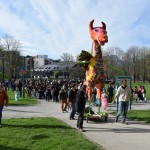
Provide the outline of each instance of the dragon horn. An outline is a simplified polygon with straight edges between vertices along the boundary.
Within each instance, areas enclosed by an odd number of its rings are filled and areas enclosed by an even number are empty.
[[[102,23],[102,27],[105,31],[106,29],[106,24],[104,22],[100,22]]]
[[[94,19],[90,22],[89,27],[89,29],[91,30],[95,29],[93,27]]]

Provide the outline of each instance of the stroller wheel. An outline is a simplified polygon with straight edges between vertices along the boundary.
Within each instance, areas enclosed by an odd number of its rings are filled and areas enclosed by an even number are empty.
[[[105,123],[107,121],[108,117],[109,116],[105,116]]]

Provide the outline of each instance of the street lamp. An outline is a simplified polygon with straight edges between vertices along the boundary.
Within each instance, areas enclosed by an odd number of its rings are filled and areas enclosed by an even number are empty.
[[[69,75],[68,68],[69,70],[68,66],[68,64],[66,68],[67,75],[67,79],[69,79]]]
[[[34,60],[32,56],[31,55],[32,59],[32,74],[34,80]]]
[[[32,56],[26,55],[28,56],[24,56],[23,59],[23,73],[22,71],[23,79],[23,90],[22,88],[23,92],[23,98],[25,98],[25,80],[26,66],[26,58],[30,58],[29,59],[31,58],[32,64],[31,62],[32,68],[32,75],[34,79],[34,61]]]
[[[4,52],[2,50],[1,55],[0,59],[1,57],[2,70],[2,80],[4,80],[4,74],[5,68],[4,59],[5,61],[4,56]]]
[[[29,69],[31,65],[32,71],[32,76],[34,79],[34,61],[33,56],[31,56],[27,55],[26,58],[29,58]],[[31,58],[31,59],[30,60],[30,58]]]
[[[27,57],[23,57],[23,73],[22,71],[23,77],[23,98],[25,98],[25,58]]]
[[[4,53],[2,53],[2,78],[4,81],[4,73],[5,69],[4,60]]]

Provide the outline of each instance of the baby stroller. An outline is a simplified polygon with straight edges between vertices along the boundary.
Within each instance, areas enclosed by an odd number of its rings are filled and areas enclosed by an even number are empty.
[[[106,122],[108,118],[108,112],[104,112],[98,113],[93,110],[91,106],[87,106],[86,108],[85,106],[85,110],[84,117],[86,118],[87,124],[89,120],[94,120],[92,121],[97,120],[101,118],[105,118],[104,119]]]
[[[93,112],[92,107],[88,106],[86,106],[85,109],[85,113],[87,113],[94,114],[94,110]]]

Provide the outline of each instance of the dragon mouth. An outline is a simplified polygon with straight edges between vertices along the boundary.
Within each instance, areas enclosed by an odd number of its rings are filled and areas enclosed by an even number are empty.
[[[101,40],[98,39],[97,42],[98,40],[99,45],[103,45],[101,46],[106,45],[104,44],[108,42],[108,38],[104,37],[106,38],[104,38]]]
[[[106,41],[98,41],[99,45],[100,45],[104,46],[106,42],[107,44],[108,40],[104,40]]]

